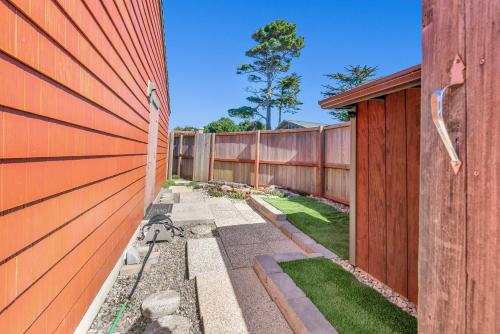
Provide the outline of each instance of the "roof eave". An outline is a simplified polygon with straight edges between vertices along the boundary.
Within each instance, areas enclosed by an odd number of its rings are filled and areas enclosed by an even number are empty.
[[[421,84],[421,65],[417,65],[407,69],[373,81],[362,85],[353,89],[320,101],[319,102],[322,109],[333,109],[349,107],[361,101],[379,97],[397,91],[417,86]]]

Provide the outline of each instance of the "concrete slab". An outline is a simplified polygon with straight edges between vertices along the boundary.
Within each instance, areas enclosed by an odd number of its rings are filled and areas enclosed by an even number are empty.
[[[291,223],[287,221],[288,222],[284,222],[280,227],[280,230],[288,237],[291,239],[293,234],[296,233],[302,233],[302,231],[301,231],[292,224]]]
[[[304,254],[304,258],[305,256],[305,252],[292,241],[288,239],[287,240],[283,240],[275,241],[268,242],[268,244],[275,254],[282,254],[293,253]]]
[[[188,268],[189,278],[192,279],[201,274],[210,273],[216,273],[225,272],[231,269],[230,262],[220,241],[216,238],[203,238],[201,239],[189,239],[187,243],[187,250]]]
[[[242,333],[248,333],[246,324],[229,276],[228,272],[201,274],[196,277],[196,285],[199,308],[205,334]]]
[[[275,241],[280,241],[289,240],[280,231],[267,222],[266,224],[248,224],[219,227],[218,231],[225,246],[254,244]]]
[[[232,267],[235,268],[251,267],[254,257],[260,255],[272,254],[272,249],[265,243],[257,243],[259,244],[238,245],[230,246],[226,246],[226,250],[231,263]]]
[[[225,211],[213,210],[211,211],[215,219],[222,220],[239,218],[239,217],[243,218],[239,212],[235,209],[233,207],[233,210],[223,210]]]
[[[173,193],[193,192],[192,188],[184,186],[180,186],[175,185],[173,186],[172,186],[168,189]]]
[[[253,223],[262,223],[266,222],[266,220],[256,212],[253,210],[239,210],[240,213],[248,222]]]
[[[248,223],[249,222],[242,217],[237,215],[235,217],[227,218],[222,219],[215,217],[215,223],[217,227],[218,228],[241,225],[247,225]],[[260,223],[264,223],[266,222],[262,222]]]
[[[176,179],[178,180],[174,180],[174,184],[176,185],[180,185],[180,186],[189,184],[190,182],[191,184],[191,181],[182,179]]]
[[[196,284],[199,301],[199,305],[205,333],[253,333],[257,334],[264,333],[276,334],[280,333],[291,334],[291,330],[277,307],[272,301],[254,273],[249,269],[239,269],[224,273],[209,274],[199,275],[196,279]]]
[[[269,334],[293,334],[293,332],[286,321],[275,303],[271,301],[269,302],[256,304],[242,309],[243,316],[246,324],[248,333],[255,334],[260,334],[264,333]]]
[[[198,203],[180,203],[173,206],[171,218],[172,217],[175,225],[180,226],[185,226],[205,224],[209,224],[214,223],[214,218],[206,203],[202,202]]]
[[[204,200],[203,194],[200,192],[181,192],[183,193],[179,193],[180,197],[180,203],[200,202],[203,202]]]
[[[215,197],[216,201],[213,201],[214,198],[210,198],[213,200],[207,202],[211,211],[233,211],[237,210],[234,205],[229,199],[225,198],[216,198]]]

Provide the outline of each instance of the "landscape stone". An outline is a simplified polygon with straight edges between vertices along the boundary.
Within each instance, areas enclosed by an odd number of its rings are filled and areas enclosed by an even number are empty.
[[[173,314],[178,308],[180,304],[180,295],[178,292],[171,290],[166,290],[164,291],[158,292],[150,295],[146,297],[142,303],[141,307],[141,311],[144,316],[151,319],[157,319],[167,315]]]
[[[192,233],[199,236],[204,235],[211,234],[212,230],[212,227],[209,225],[197,225],[193,227],[192,226],[191,231]]]
[[[191,322],[188,318],[177,315],[167,315],[156,320],[148,324],[145,329],[144,334],[185,334],[190,332],[192,326]]]

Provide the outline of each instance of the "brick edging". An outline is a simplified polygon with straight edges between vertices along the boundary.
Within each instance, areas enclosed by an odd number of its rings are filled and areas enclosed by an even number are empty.
[[[308,254],[319,254],[319,255],[329,259],[340,259],[338,255],[319,244],[288,221],[285,214],[281,212],[281,211],[265,201],[262,196],[251,195],[248,199],[248,203],[264,217],[270,221],[274,225],[284,234]]]
[[[298,253],[281,254],[279,260],[269,255],[262,255],[254,257],[253,268],[258,277],[281,312],[291,328],[297,334],[329,334],[338,333],[336,330],[304,293],[280,267],[278,261],[282,262],[294,260],[311,258],[309,256]]]

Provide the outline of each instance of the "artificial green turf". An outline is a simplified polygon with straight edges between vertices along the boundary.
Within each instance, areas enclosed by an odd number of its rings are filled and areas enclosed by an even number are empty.
[[[279,263],[282,268],[304,292],[310,300],[314,303],[329,322],[341,333],[417,333],[417,319],[391,303],[375,290],[360,282],[350,273],[334,262],[323,258],[316,258]]]
[[[343,259],[348,259],[349,255],[349,218],[348,214],[340,212],[333,207],[320,202],[312,198],[301,196],[291,198],[264,198],[267,202],[274,206],[287,215],[288,220],[299,229],[317,242],[335,253]]]

